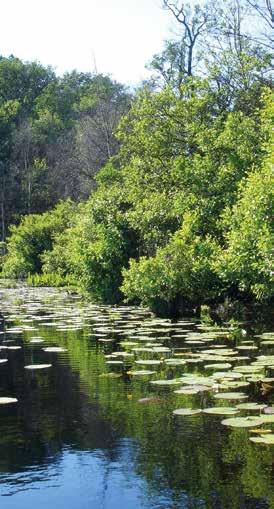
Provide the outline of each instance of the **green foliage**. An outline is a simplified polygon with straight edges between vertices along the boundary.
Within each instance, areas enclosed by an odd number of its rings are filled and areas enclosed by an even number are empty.
[[[124,199],[123,194],[119,186],[114,186],[109,189],[102,188],[98,190],[86,205],[83,215],[80,215],[75,227],[70,231],[71,239],[69,246],[69,264],[83,289],[89,293],[94,300],[106,302],[116,302],[120,300],[121,296],[119,288],[121,283],[121,273],[122,267],[126,266],[130,257],[135,255],[136,239],[130,226],[125,212],[128,206]]]
[[[242,180],[238,195],[238,200],[232,208],[226,208],[223,213],[222,224],[224,232],[225,244],[223,252],[216,264],[217,271],[225,283],[249,295],[253,295],[258,300],[274,298],[274,282],[273,278],[274,272],[273,260],[274,244],[274,228],[273,224],[274,204],[274,184],[273,131],[272,127],[274,108],[271,94],[265,94],[265,106],[262,112],[263,128],[265,135],[263,142],[264,150],[266,155],[261,166],[252,170],[246,178]]]
[[[70,200],[59,204],[52,211],[40,215],[36,214],[29,215],[24,217],[19,225],[11,227],[11,235],[7,242],[7,255],[3,265],[3,275],[7,277],[25,277],[29,274],[35,274],[40,272],[42,265],[41,256],[46,250],[51,250],[55,235],[66,228],[69,224],[73,213],[76,207]]]
[[[148,305],[158,312],[174,314],[181,310],[236,296],[257,299],[271,299],[273,295],[272,266],[273,232],[271,222],[273,202],[273,180],[269,145],[272,111],[270,93],[256,77],[259,70],[257,58],[248,47],[247,53],[229,55],[241,69],[242,74],[227,61],[227,69],[212,68],[207,80],[190,75],[174,87],[178,74],[170,75],[170,85],[158,91],[146,85],[137,93],[129,109],[130,97],[122,86],[101,75],[95,76],[74,72],[59,78],[49,75],[37,92],[32,109],[27,115],[22,113],[21,96],[12,92],[6,101],[0,101],[0,128],[4,141],[0,143],[0,170],[3,186],[1,210],[9,209],[10,218],[18,219],[19,211],[43,210],[56,202],[59,194],[88,199],[78,207],[70,202],[61,203],[50,212],[25,216],[18,225],[11,228],[2,273],[7,276],[26,277],[34,285],[60,285],[75,284],[95,301],[117,303],[123,299]],[[153,63],[165,66],[165,56],[178,68],[177,44],[165,47],[169,53]],[[11,198],[17,187],[20,191],[15,211]],[[216,78],[225,80],[221,87],[216,87]],[[116,137],[114,132],[124,112]],[[235,89],[230,101],[231,88]]]
[[[273,166],[268,159],[262,169],[253,171],[241,185],[239,200],[233,208],[224,214],[224,223],[228,230],[226,234],[226,248],[217,263],[217,270],[226,284],[233,285],[243,292],[254,295],[258,300],[269,299],[274,296],[274,272],[273,259],[274,237],[273,219],[274,205],[274,181]]]
[[[204,238],[199,234],[199,228],[197,219],[194,214],[185,214],[183,225],[174,235],[165,247],[159,249],[154,257],[142,257],[137,261],[132,259],[129,269],[123,271],[124,280],[122,289],[126,297],[130,300],[136,300],[157,310],[159,304],[165,302],[175,306],[179,303],[183,307],[199,304],[216,296],[220,287],[218,279],[213,269],[213,263],[219,251],[219,247],[213,239],[208,236]]]
[[[69,276],[65,276],[63,277],[58,274],[54,273],[45,273],[41,274],[32,274],[34,275],[29,274],[27,278],[27,281],[28,285],[36,287],[72,287],[76,284],[75,283]]]

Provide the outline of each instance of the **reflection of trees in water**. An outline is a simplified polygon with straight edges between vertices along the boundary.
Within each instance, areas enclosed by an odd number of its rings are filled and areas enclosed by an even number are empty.
[[[87,356],[79,350],[79,344],[72,341],[68,343],[74,367],[79,369],[79,374],[92,401],[96,397],[102,417],[110,422],[119,435],[130,438],[130,453],[136,473],[146,479],[148,486],[147,496],[159,496],[169,493],[168,498],[174,499],[174,504],[182,503],[182,493],[184,491],[186,507],[200,508],[201,499],[204,499],[206,509],[227,509],[252,508],[269,509],[272,503],[264,500],[267,496],[271,499],[272,493],[269,470],[271,464],[270,451],[268,455],[263,449],[256,452],[253,444],[249,441],[249,434],[246,430],[240,436],[237,450],[239,461],[227,461],[223,452],[231,449],[231,432],[220,425],[220,419],[210,416],[176,419],[171,414],[175,404],[174,398],[166,398],[163,390],[163,403],[142,405],[137,402],[140,397],[148,396],[149,384],[141,380],[132,380],[130,385],[121,379],[96,378],[96,384],[90,376],[99,357],[92,349],[88,351],[88,366],[84,360]],[[180,395],[180,406],[189,406],[189,399]],[[128,400],[126,396],[129,390],[133,398]],[[88,343],[81,343],[82,348],[84,344],[88,350]],[[108,452],[114,452],[111,447]]]
[[[140,397],[159,394],[144,380],[113,379],[96,376],[105,369],[103,356],[97,346],[93,349],[89,340],[75,332],[66,332],[66,342],[58,338],[58,344],[69,349],[64,359],[55,354],[47,360],[56,366],[45,372],[26,373],[23,367],[31,353],[31,347],[13,357],[12,370],[6,379],[0,374],[1,387],[12,387],[19,400],[18,405],[1,409],[0,432],[1,455],[0,460],[0,469],[3,474],[27,471],[30,465],[37,465],[37,475],[35,479],[30,476],[30,482],[40,481],[47,470],[47,476],[57,475],[66,447],[89,453],[99,451],[102,484],[101,501],[106,497],[113,470],[113,464],[118,463],[125,477],[129,479],[136,475],[147,482],[143,495],[145,501],[158,497],[167,501],[175,509],[184,507],[188,509],[270,509],[274,503],[270,480],[271,452],[264,447],[260,448],[248,441],[248,431],[230,431],[219,426],[220,419],[211,416],[177,419],[172,416],[172,410],[177,406],[189,406],[189,400],[186,395],[176,399],[170,390],[162,389],[160,402],[141,404],[137,402]],[[42,328],[34,334],[40,334],[55,345],[57,339],[52,332]],[[33,354],[36,362],[40,354],[38,348]],[[81,454],[78,462],[81,469]]]

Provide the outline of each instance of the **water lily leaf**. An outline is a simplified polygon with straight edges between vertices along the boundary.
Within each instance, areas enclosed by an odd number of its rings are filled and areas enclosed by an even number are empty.
[[[189,395],[194,395],[199,393],[199,391],[192,387],[188,387],[174,391],[174,393],[178,394]]]
[[[122,365],[124,364],[123,361],[115,360],[109,360],[111,361],[106,361],[106,364],[111,365]]]
[[[216,364],[209,364],[204,366],[205,369],[215,369],[224,370],[229,369],[233,366],[231,364],[227,363],[220,363]]]
[[[163,386],[176,385],[180,385],[181,383],[181,381],[177,379],[170,379],[166,380],[164,379],[162,380],[158,380],[150,381],[151,384],[156,385]]]
[[[196,415],[201,414],[202,410],[200,409],[181,408],[180,408],[173,411],[174,416],[175,415],[182,416],[192,416]]]
[[[151,375],[156,373],[155,371],[149,370],[136,370],[134,371],[130,371],[129,373],[133,376],[146,376]]]
[[[260,416],[262,417],[264,423],[274,423],[274,414],[265,414]]]
[[[99,375],[99,378],[118,378],[122,377],[122,374],[120,373],[111,372],[107,373],[103,373]]]
[[[264,444],[265,442],[264,443],[264,438],[262,437],[253,437],[249,438],[250,441],[254,443],[259,443]]]
[[[226,419],[220,422],[226,426],[237,427],[241,427],[241,428],[245,427],[249,427],[258,426],[262,425],[264,421],[260,417],[254,416],[250,416],[246,417],[237,417],[229,419]]]
[[[262,410],[267,406],[263,404],[259,404],[255,402],[251,402],[249,403],[241,403],[236,405],[237,408],[241,410]]]
[[[269,406],[265,408],[264,411],[265,414],[274,414],[274,407],[271,407]]]
[[[143,360],[139,360],[135,361],[136,364],[143,365],[161,365],[162,363],[162,361],[153,359],[145,359]]]
[[[239,409],[238,411],[237,408],[231,407],[213,407],[209,408],[203,409],[203,412],[207,414],[218,415],[234,415],[239,413]]]
[[[165,362],[166,365],[175,366],[182,366],[186,364],[187,363],[183,360],[179,359],[169,358],[170,359],[166,359]]]
[[[251,384],[249,382],[241,381],[232,381],[226,380],[218,386],[221,389],[234,389],[247,387]]]
[[[272,432],[272,430],[270,429],[258,428],[253,429],[249,430],[250,433],[261,434],[273,433]]]
[[[35,364],[31,365],[28,365],[24,367],[25,369],[32,370],[37,370],[44,369],[48,368],[52,366],[52,364]]]
[[[66,348],[58,347],[48,347],[43,349],[46,352],[51,353],[66,352],[67,350]]]
[[[245,394],[240,392],[231,392],[225,393],[225,392],[223,393],[218,393],[214,395],[214,398],[218,399],[233,400],[237,400],[246,399],[249,397]]]
[[[265,444],[269,444],[274,445],[274,433],[272,433],[270,434],[262,435],[263,440],[264,438]]]
[[[261,366],[253,366],[249,365],[251,366],[238,366],[234,368],[235,373],[236,372],[243,373],[255,373],[259,372],[263,370],[263,367]]]
[[[15,398],[7,397],[0,397],[0,405],[2,405],[14,403],[15,403],[19,401]]]

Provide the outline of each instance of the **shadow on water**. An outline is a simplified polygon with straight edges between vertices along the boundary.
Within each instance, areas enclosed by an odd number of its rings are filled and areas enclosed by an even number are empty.
[[[198,353],[200,347],[184,343],[203,331],[206,349],[225,342],[228,349],[242,343],[236,336],[229,339],[221,335],[210,338],[205,329],[199,329],[196,321],[182,320],[177,324],[154,319],[147,311],[136,308],[110,308],[90,305],[61,292],[49,289],[36,290],[19,288],[0,290],[0,304],[5,323],[0,324],[0,357],[9,361],[0,365],[0,396],[17,397],[18,403],[0,406],[0,499],[2,508],[23,509],[33,503],[42,508],[53,504],[55,508],[134,509],[274,509],[273,462],[273,447],[251,443],[249,429],[223,427],[219,417],[202,414],[179,419],[171,413],[177,407],[204,407],[214,405],[214,395],[210,392],[188,395],[176,395],[172,386],[154,386],[148,381],[182,376],[182,368],[176,364],[165,367],[163,361],[166,355],[183,359],[187,352]],[[157,372],[151,376],[132,376],[136,358],[150,362],[152,354],[150,345],[154,342],[170,349],[168,353],[154,351],[153,358],[161,363],[144,367]],[[123,348],[129,355],[122,358],[114,354],[122,350],[119,342],[134,342],[150,351],[132,353],[131,346]],[[50,363],[51,367],[39,370],[26,370],[25,365]],[[201,369],[199,364],[189,364],[187,372],[198,375]],[[65,352],[44,352],[44,347],[65,347]],[[273,396],[269,394],[261,399],[268,405],[273,405]],[[252,401],[259,395],[248,387],[247,393]],[[22,346],[17,350],[9,349],[10,346]],[[244,336],[243,341],[251,340],[249,336]]]

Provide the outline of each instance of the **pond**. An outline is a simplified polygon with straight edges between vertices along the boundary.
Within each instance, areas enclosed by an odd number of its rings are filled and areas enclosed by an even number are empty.
[[[20,286],[13,288],[0,288],[0,508],[25,509],[32,505],[40,509],[51,507],[62,509],[274,509],[273,457],[274,411],[273,407],[274,357],[274,332],[268,324],[226,324],[221,327],[200,323],[194,318],[183,318],[175,322],[154,317],[147,309],[135,307],[114,307],[93,305],[63,291],[49,288],[36,289]]]

